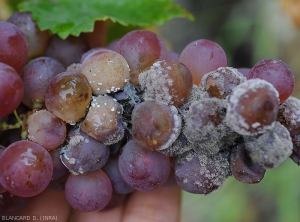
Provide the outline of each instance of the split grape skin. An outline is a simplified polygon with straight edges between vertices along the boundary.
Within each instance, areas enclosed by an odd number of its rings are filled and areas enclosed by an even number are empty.
[[[24,85],[21,78],[15,69],[1,62],[0,63],[0,107],[1,105],[0,114],[0,118],[4,117],[8,115],[14,111],[20,105],[22,98],[24,94]]]
[[[34,196],[42,192],[48,185],[52,177],[53,169],[53,163],[50,155],[45,148],[33,142],[26,140],[23,140],[15,142],[6,148],[0,157],[0,183],[12,194],[19,196],[25,197],[29,197]]]
[[[28,43],[25,36],[21,30],[18,27],[11,23],[3,21],[0,21],[0,34],[1,32],[0,39],[0,62],[4,63],[10,66],[16,70],[18,72],[25,66],[28,59]]]
[[[148,149],[139,145],[135,140],[131,140],[126,143],[121,152],[119,158],[119,166],[120,172],[126,183],[135,189],[141,191],[150,191],[158,188],[164,184],[167,180],[169,176],[171,167],[169,157],[162,154],[157,151]]]
[[[67,123],[74,124],[80,120],[85,114],[87,108],[90,102],[92,95],[92,91],[85,77],[77,73],[73,72],[62,72],[51,79],[45,93],[45,103],[47,110]]]

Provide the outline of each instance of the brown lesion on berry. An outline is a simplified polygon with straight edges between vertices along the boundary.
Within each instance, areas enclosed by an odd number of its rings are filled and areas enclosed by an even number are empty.
[[[214,123],[215,126],[219,125],[221,122],[221,117],[219,111],[218,113],[218,109],[215,114],[210,114],[209,116],[210,120]]]
[[[213,97],[219,98],[222,99],[223,97],[216,83],[216,80],[212,78],[207,78],[206,85],[206,91]]]

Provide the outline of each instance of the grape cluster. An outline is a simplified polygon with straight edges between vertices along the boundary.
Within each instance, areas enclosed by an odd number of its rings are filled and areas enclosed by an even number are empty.
[[[90,47],[87,36],[69,37],[64,40],[55,35],[40,31],[31,18],[30,13],[15,13],[6,21],[0,21],[0,140],[1,144],[0,167],[0,180],[2,201],[15,204],[6,211],[24,206],[24,198],[37,195],[47,187],[64,190],[68,202],[74,209],[87,212],[111,209],[124,201],[132,191],[151,191],[162,186],[179,185],[183,190],[193,193],[207,195],[221,187],[225,180],[231,176],[244,183],[259,183],[263,178],[266,170],[277,167],[289,157],[300,166],[300,101],[291,95],[294,85],[293,73],[285,63],[277,59],[261,60],[250,69],[237,69],[228,66],[225,52],[217,43],[203,39],[192,42],[179,54],[168,52],[162,39],[155,33],[145,30],[131,31],[113,44],[106,47]]]

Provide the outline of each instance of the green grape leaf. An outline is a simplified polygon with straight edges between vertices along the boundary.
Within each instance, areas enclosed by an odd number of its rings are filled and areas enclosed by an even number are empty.
[[[70,35],[79,36],[80,33],[85,32],[89,32],[93,30],[94,22],[98,20],[105,20],[110,19],[114,22],[118,22],[125,26],[129,25],[142,26],[160,25],[169,20],[176,17],[184,17],[193,20],[194,18],[192,14],[185,9],[175,3],[171,0],[90,0],[86,1],[80,0],[40,0],[38,1],[26,1],[19,4],[19,10],[23,12],[31,12],[33,18],[37,23],[41,30],[49,30],[53,33],[57,34],[64,39]]]

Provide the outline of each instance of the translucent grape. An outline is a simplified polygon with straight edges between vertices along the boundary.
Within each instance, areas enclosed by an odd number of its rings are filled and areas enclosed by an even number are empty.
[[[225,53],[221,46],[215,42],[208,40],[204,39],[200,39],[192,42],[187,45],[183,50],[180,55],[179,61],[186,65],[191,72],[193,76],[193,80],[195,85],[199,85],[203,76],[207,73],[215,70],[220,67],[227,67],[227,58]]]
[[[242,135],[253,135],[265,132],[267,129],[271,129],[274,125],[277,116],[279,105],[278,92],[273,86],[273,85],[264,80],[258,79],[251,79],[237,86],[230,97],[227,105],[226,120],[227,125],[233,129],[236,132]]]
[[[80,128],[72,128],[68,134],[67,140],[68,140],[67,144],[61,148],[61,160],[66,167],[68,168],[71,173],[76,174],[81,174],[94,172],[101,168],[105,165],[108,160],[110,152],[109,147],[98,141],[92,138],[80,130]]]
[[[156,151],[152,151],[148,149],[141,146],[133,140],[129,140],[124,147],[119,157],[119,166],[120,172],[126,183],[135,189],[141,191],[148,191],[156,189],[163,185],[167,180],[170,173],[170,159],[166,156]]]
[[[113,92],[116,92],[124,88],[129,79],[129,67],[127,62],[123,56],[118,53],[111,50],[101,49],[93,52],[86,57],[83,62],[81,68],[81,72],[87,79],[92,89],[94,95],[101,95]]]
[[[162,61],[158,61],[153,64],[150,69],[141,73],[138,78],[140,84],[145,90],[144,96],[144,100],[149,101],[155,101],[173,105],[175,106],[179,106],[187,100],[191,93],[193,85],[193,81],[192,76],[189,70],[182,63],[171,60],[164,60]]]
[[[46,50],[46,56],[51,57],[57,60],[63,64],[66,67],[74,63],[79,63],[81,59],[82,54],[86,52],[89,48],[87,44],[83,38],[81,37],[69,36],[69,37],[65,39],[61,39],[58,35],[53,35],[51,38],[50,42]]]
[[[74,175],[70,175],[66,183],[65,192],[67,201],[68,201],[72,208],[85,212],[90,212],[102,210],[109,202],[111,198],[112,194],[112,188],[111,183],[108,177],[102,169],[95,172],[87,174]]]
[[[122,122],[122,109],[119,103],[112,97],[99,95],[98,97],[93,97],[91,105],[85,118],[81,126],[81,130],[96,140],[100,141],[106,145],[110,145],[116,143],[122,139],[124,135],[124,128]]]
[[[64,121],[70,124],[74,124],[78,121],[84,116],[91,99],[92,91],[86,79],[81,75],[77,73],[71,72],[63,72],[53,77],[48,86],[45,93],[45,103],[47,110]]]
[[[152,65],[156,60],[162,60],[167,58],[167,52],[165,44],[159,36],[152,32],[147,30],[135,30],[128,33],[121,38],[118,42],[116,48],[116,52],[120,53],[125,58],[129,65],[130,71],[130,81],[135,84],[138,84],[138,75]]]
[[[28,44],[25,36],[21,30],[18,27],[11,23],[3,21],[0,21],[0,62],[4,63],[10,66],[16,70],[18,72],[24,67],[27,61],[28,57]]]
[[[67,131],[65,122],[46,110],[44,109],[36,112],[29,116],[27,120],[27,133],[28,139],[39,144],[48,150],[54,149],[60,146],[64,142],[66,135],[66,131]]]
[[[23,81],[24,87],[24,96],[22,100],[22,103],[31,108],[33,108],[33,101],[44,103],[45,92],[48,85],[52,78],[58,74],[65,71],[64,67],[61,63],[54,59],[49,57],[39,57],[32,60],[28,63],[26,65],[20,72]]]
[[[11,113],[18,107],[21,102],[22,98],[24,94],[24,86],[21,78],[17,72],[11,67],[5,64],[0,62],[0,108],[1,106],[0,113],[0,118],[6,116]],[[1,25],[1,20],[0,23]]]
[[[292,153],[293,146],[291,138],[287,129],[283,125],[276,121],[273,129],[268,130],[264,133],[256,136],[249,136],[245,137],[245,147],[253,161],[254,161],[261,165],[267,169],[271,169],[277,167],[287,159]]]
[[[48,185],[52,177],[53,167],[53,163],[50,155],[45,148],[33,142],[25,140],[21,140],[14,143],[7,147],[0,157],[0,183],[11,193],[15,195],[20,196],[27,197],[34,196],[42,192]]]
[[[292,71],[288,65],[282,61],[277,59],[265,59],[267,60],[262,60],[257,63],[253,66],[249,72],[248,76],[248,80],[249,79],[259,78],[267,81],[271,83],[279,93],[280,104],[281,103],[283,103],[292,94],[294,86],[294,76],[292,72]]]
[[[167,106],[167,105],[152,101],[147,101],[136,105],[132,113],[132,135],[136,142],[145,147],[149,149],[155,149],[162,150],[167,148],[175,141],[179,134],[181,130],[181,118],[178,113],[177,109],[173,106]]]
[[[216,190],[223,184],[225,180],[228,176],[230,171],[229,166],[228,160],[224,159],[219,154],[210,156],[203,154],[197,154],[191,151],[178,156],[174,163],[175,174],[175,178],[179,186],[184,190],[191,193],[202,194],[206,195]]]
[[[24,34],[26,38],[28,43],[29,55],[31,57],[35,57],[40,55],[44,52],[47,47],[49,43],[50,38],[49,31],[41,31],[37,25],[35,21],[32,20],[31,13],[25,12],[15,12],[8,18],[7,22],[9,22],[19,27],[20,29]]]
[[[240,72],[244,77],[248,79],[249,72],[251,68],[239,68],[237,69],[239,73]]]

